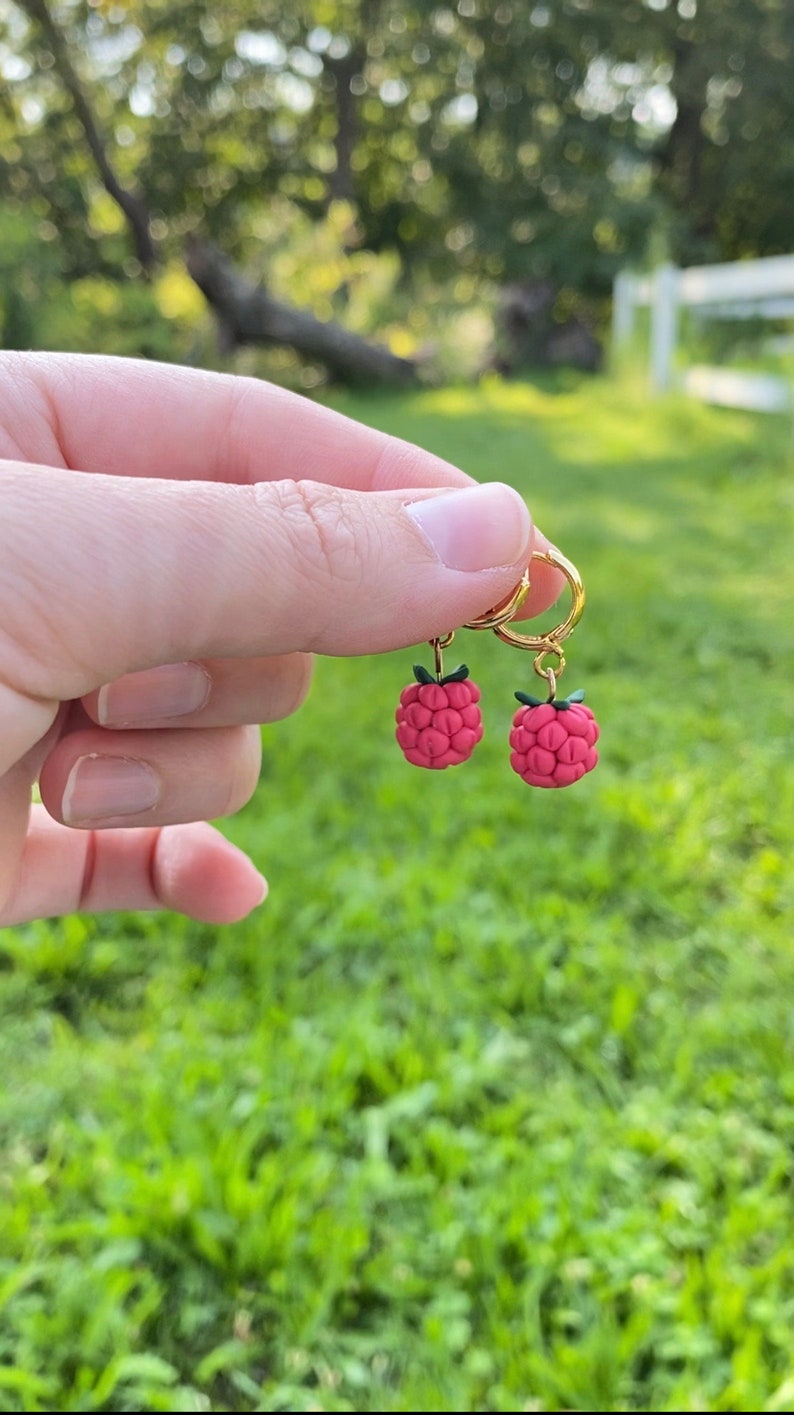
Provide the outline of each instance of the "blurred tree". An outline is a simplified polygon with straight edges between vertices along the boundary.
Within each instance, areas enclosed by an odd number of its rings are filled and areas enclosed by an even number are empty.
[[[655,188],[671,210],[670,254],[680,265],[703,259],[731,259],[790,251],[794,202],[794,139],[791,80],[794,57],[794,6],[786,0],[618,0],[592,6],[593,29],[598,49],[583,96],[592,108],[610,111],[614,130],[630,137],[633,131],[650,158]]]
[[[0,24],[0,68],[7,82],[0,106],[0,197],[37,215],[45,241],[56,234],[65,272],[73,278],[94,269],[134,274],[199,234],[239,261],[255,262],[268,205],[278,194],[317,219],[340,196],[356,205],[352,239],[375,251],[398,250],[410,275],[498,282],[551,279],[557,292],[553,318],[564,320],[582,300],[607,296],[616,269],[646,255],[650,234],[662,232],[668,255],[681,262],[787,250],[794,193],[794,148],[789,90],[794,43],[794,6],[779,0],[469,0],[443,4],[428,0],[261,0],[255,10],[237,0],[220,0],[209,10],[196,0],[17,0]]]

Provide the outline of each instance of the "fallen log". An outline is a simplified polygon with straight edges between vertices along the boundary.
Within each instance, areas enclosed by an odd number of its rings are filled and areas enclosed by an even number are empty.
[[[385,347],[371,342],[345,329],[336,322],[319,320],[309,312],[275,299],[262,284],[256,285],[246,278],[216,246],[194,238],[187,244],[186,263],[188,272],[211,306],[218,320],[222,345],[227,351],[244,344],[287,345],[309,361],[321,363],[335,381],[357,386],[377,384],[406,387],[418,383],[417,366],[413,361],[398,357]]]

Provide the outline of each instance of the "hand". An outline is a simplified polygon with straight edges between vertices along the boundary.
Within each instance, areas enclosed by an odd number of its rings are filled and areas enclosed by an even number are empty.
[[[263,900],[267,885],[250,861],[204,821],[238,810],[255,790],[259,766],[259,728],[294,711],[307,693],[313,652],[345,656],[386,651],[430,638],[481,613],[514,588],[535,543],[530,518],[519,495],[499,483],[477,488],[462,472],[418,449],[260,381],[102,357],[3,355],[0,359],[0,867],[0,925],[72,911],[169,907],[210,922],[234,922]],[[532,613],[552,603],[561,586],[543,566],[533,578]],[[43,805],[30,808],[31,786],[38,778]]]

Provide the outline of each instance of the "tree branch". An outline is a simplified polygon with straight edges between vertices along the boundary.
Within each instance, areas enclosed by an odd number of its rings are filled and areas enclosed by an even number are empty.
[[[126,189],[116,174],[108,156],[107,147],[85,90],[72,64],[67,43],[50,10],[46,0],[17,0],[20,6],[28,16],[42,31],[52,52],[58,76],[71,98],[76,116],[82,128],[100,180],[106,191],[123,213],[132,234],[136,256],[146,270],[157,263],[158,256],[151,236],[148,206],[144,196]]]

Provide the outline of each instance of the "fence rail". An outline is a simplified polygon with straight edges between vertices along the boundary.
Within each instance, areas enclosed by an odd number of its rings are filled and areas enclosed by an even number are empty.
[[[790,381],[771,374],[755,374],[716,368],[689,368],[676,380],[674,361],[682,307],[696,308],[702,317],[717,319],[755,318],[780,319],[794,316],[794,254],[756,260],[679,269],[671,265],[660,266],[652,275],[640,276],[628,271],[619,273],[614,284],[612,349],[618,357],[635,335],[637,309],[650,308],[650,374],[653,391],[664,391],[677,382],[688,391],[708,401],[764,411],[782,411],[794,407],[794,398]]]

